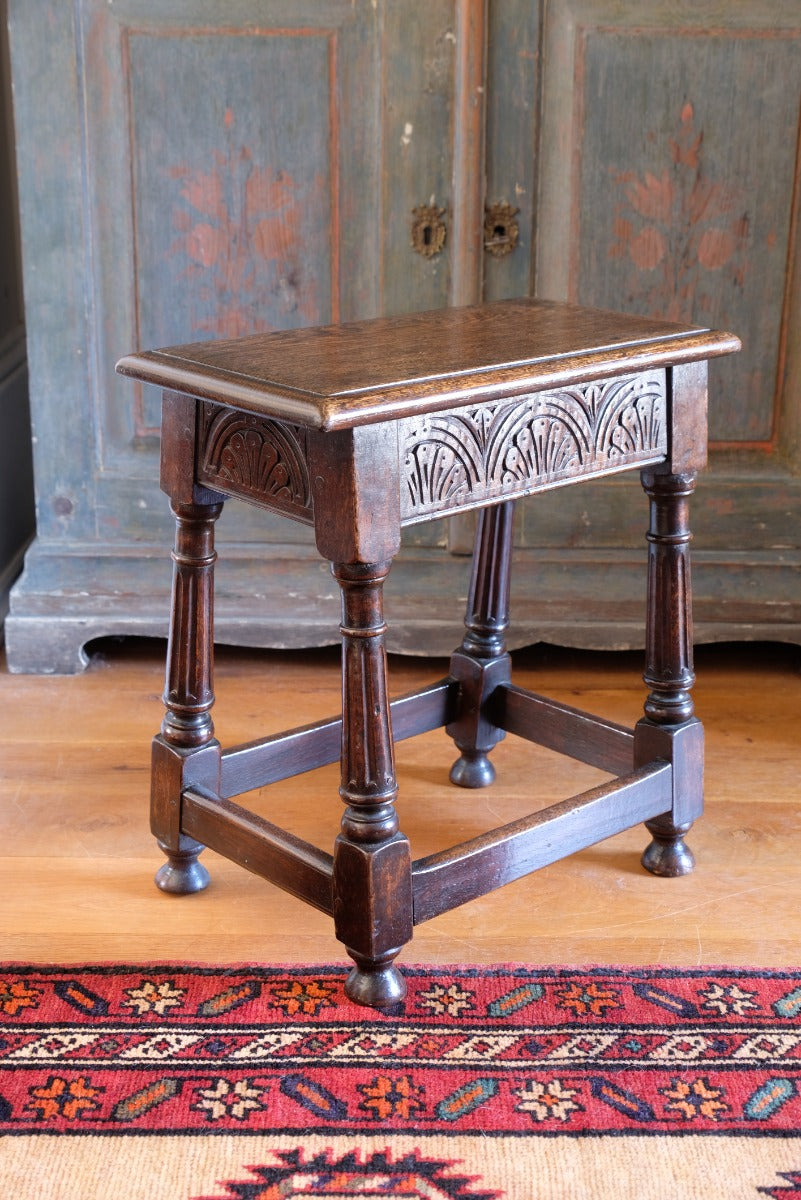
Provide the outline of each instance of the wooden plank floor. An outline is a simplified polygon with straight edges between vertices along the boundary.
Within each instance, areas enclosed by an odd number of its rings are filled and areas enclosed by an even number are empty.
[[[0,959],[43,962],[91,960],[339,961],[344,957],[328,918],[209,852],[205,856],[213,884],[201,895],[179,898],[162,895],[151,882],[162,857],[149,836],[147,813],[149,741],[161,718],[163,643],[104,643],[84,676],[56,678],[11,676],[0,663]],[[701,647],[697,656],[697,709],[707,728],[707,810],[690,837],[699,863],[694,874],[679,880],[658,880],[641,871],[638,859],[647,837],[642,828],[629,831],[419,927],[401,962],[637,963],[795,965],[801,962],[801,745],[801,650],[794,646]],[[509,737],[494,753],[500,777],[492,789],[469,794],[446,782],[454,749],[441,729],[399,745],[400,818],[417,858],[589,787],[603,777],[593,770]],[[222,649],[217,654],[215,727],[225,746],[336,713],[340,702],[336,651],[284,653]],[[634,724],[641,711],[640,655],[587,653],[542,647],[515,654],[516,683],[626,724]],[[340,817],[337,769],[333,766],[248,796],[246,804],[329,849]],[[445,662],[392,658],[391,691],[398,695],[444,673]]]

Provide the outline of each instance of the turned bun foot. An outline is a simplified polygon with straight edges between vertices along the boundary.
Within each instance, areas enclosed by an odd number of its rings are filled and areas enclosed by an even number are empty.
[[[680,827],[664,825],[658,822],[646,822],[647,827],[653,835],[653,839],[646,849],[641,860],[643,866],[652,874],[663,877],[678,877],[690,873],[695,865],[694,855],[684,841],[684,835],[688,832],[690,825]]]
[[[375,961],[359,958],[347,977],[344,990],[349,999],[355,1003],[379,1009],[391,1009],[401,1003],[405,997],[407,989],[405,980],[400,972],[393,964],[392,960],[398,951],[394,951],[391,957]]]
[[[490,785],[495,779],[496,775],[495,768],[485,753],[480,752],[470,753],[465,751],[452,766],[449,777],[452,783],[461,787],[470,788],[480,788]]]
[[[204,847],[195,842],[191,849],[175,851],[162,846],[168,860],[157,872],[155,878],[156,885],[164,892],[181,895],[194,893],[204,890],[210,882],[210,875],[205,866],[198,861],[198,856]]]

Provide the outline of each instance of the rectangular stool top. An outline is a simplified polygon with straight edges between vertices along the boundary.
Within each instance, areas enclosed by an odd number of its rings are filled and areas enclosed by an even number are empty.
[[[518,299],[334,325],[264,333],[236,339],[200,342],[127,355],[117,363],[117,372],[169,389],[230,405],[234,408],[322,430],[341,429],[569,385],[620,374],[728,354],[741,348],[735,335],[634,316],[533,299]]]

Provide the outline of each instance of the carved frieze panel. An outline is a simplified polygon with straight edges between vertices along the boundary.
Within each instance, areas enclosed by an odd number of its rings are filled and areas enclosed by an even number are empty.
[[[665,371],[650,371],[478,406],[466,407],[400,421],[401,513],[405,524],[458,509],[470,508],[494,499],[519,497],[569,480],[612,473],[627,467],[660,461],[667,452],[666,386]]]
[[[236,411],[210,403],[201,406],[201,433],[197,475],[198,481],[229,495],[256,502],[306,523],[312,522],[312,506],[306,454],[306,433],[303,428],[256,415]]]

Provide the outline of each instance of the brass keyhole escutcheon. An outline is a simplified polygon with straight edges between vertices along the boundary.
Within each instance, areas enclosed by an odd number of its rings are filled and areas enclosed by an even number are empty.
[[[504,257],[513,251],[518,242],[519,236],[519,227],[515,218],[519,212],[519,208],[514,208],[506,201],[485,206],[484,233],[484,248],[494,257],[499,258]]]
[[[445,209],[434,205],[423,205],[413,208],[412,237],[412,245],[416,252],[427,258],[432,258],[441,252],[445,244],[447,229],[444,221]]]

